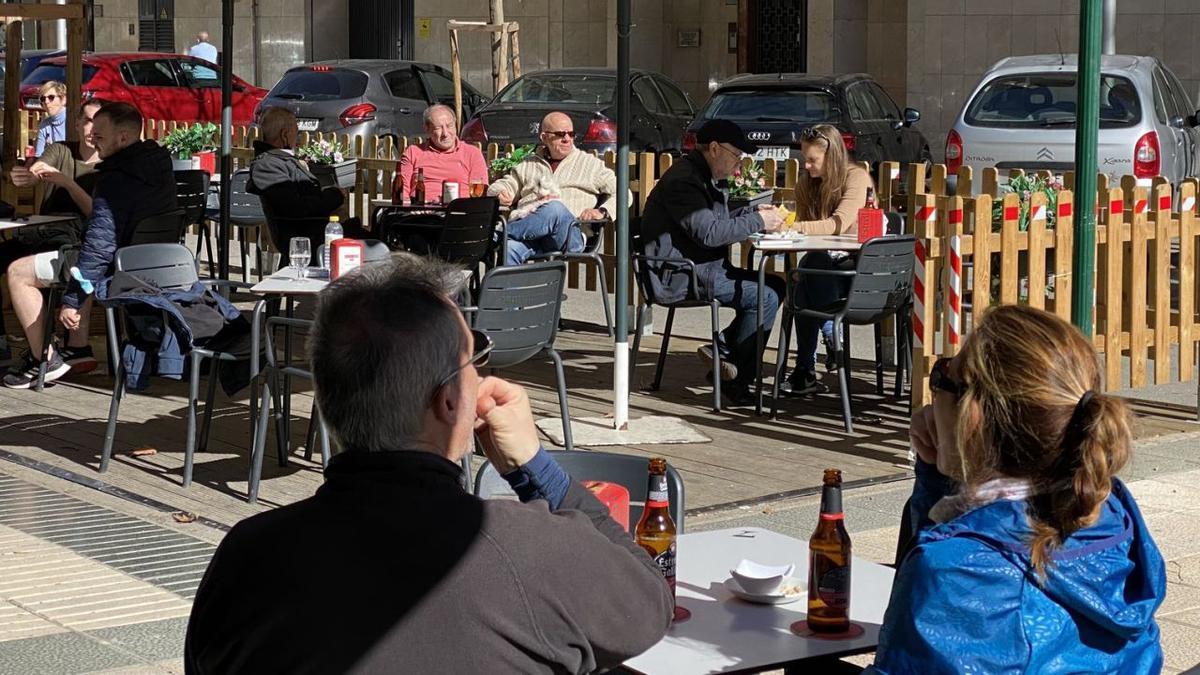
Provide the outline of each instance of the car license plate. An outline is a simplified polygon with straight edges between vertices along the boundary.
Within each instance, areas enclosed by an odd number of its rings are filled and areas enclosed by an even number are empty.
[[[41,109],[40,99],[36,98],[28,98],[25,102],[25,108],[30,109]]]
[[[760,161],[767,159],[772,159],[780,161],[787,160],[790,154],[790,149],[785,146],[767,146],[765,147],[760,147],[757,152],[753,155],[753,159]]]
[[[314,131],[318,130],[320,119],[313,119],[301,118],[297,120],[298,130],[303,131]]]

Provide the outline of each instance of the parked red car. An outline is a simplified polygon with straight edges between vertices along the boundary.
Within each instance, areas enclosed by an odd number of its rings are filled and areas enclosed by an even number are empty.
[[[136,52],[131,53],[90,53],[83,56],[83,96],[130,103],[137,107],[144,118],[160,120],[221,122],[221,79],[217,65],[186,55],[163,53]],[[49,80],[66,81],[66,57],[43,60],[21,83],[20,98],[26,109],[42,109],[37,95],[39,86]],[[254,107],[267,95],[267,90],[253,86],[234,75],[233,82],[233,123],[248,126],[252,121]]]

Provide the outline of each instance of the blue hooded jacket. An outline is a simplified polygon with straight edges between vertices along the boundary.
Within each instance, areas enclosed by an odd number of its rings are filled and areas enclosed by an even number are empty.
[[[919,509],[917,544],[899,568],[881,632],[873,673],[1158,673],[1163,665],[1159,630],[1152,616],[1166,595],[1165,564],[1130,493],[1120,480],[1113,478],[1113,488],[1095,524],[1072,534],[1053,554],[1042,585],[1032,567],[1028,543],[1032,536],[1024,501],[995,500],[939,525],[927,520],[928,508],[953,485],[931,466],[919,461],[912,505]]]

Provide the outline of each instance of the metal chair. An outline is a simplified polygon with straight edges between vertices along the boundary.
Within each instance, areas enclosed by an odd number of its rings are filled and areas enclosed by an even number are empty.
[[[241,230],[238,237],[242,266],[243,282],[249,282],[250,257],[249,252],[250,242],[249,238],[250,230],[254,231],[257,243],[255,254],[255,268],[260,279],[265,276],[263,272],[263,245],[262,234],[267,221],[259,196],[247,192],[250,171],[246,168],[232,173],[230,185],[230,225]],[[210,254],[213,249],[210,239],[211,231],[207,223],[216,219],[214,214],[208,210],[206,223],[202,227],[201,236],[205,237],[205,244]],[[197,246],[197,258],[200,254],[200,242]]]
[[[143,281],[165,290],[191,288],[198,280],[198,262],[190,250],[178,243],[138,244],[117,250],[115,260],[115,270],[130,274]],[[196,446],[196,406],[199,395],[199,378],[203,359],[212,359],[200,444],[201,449],[206,448],[211,420],[218,362],[243,358],[230,352],[217,351],[192,345],[189,352],[190,366],[188,417],[183,486],[188,487],[191,483],[193,458]],[[106,305],[108,348],[115,361],[114,382],[99,471],[106,472],[111,456],[120,404],[125,391],[125,369],[121,354],[124,345],[119,335],[124,329],[125,312],[120,306]],[[212,288],[220,287],[237,288],[245,285],[222,280],[203,280],[203,284]]]
[[[602,481],[621,485],[629,491],[631,504],[644,504],[647,497],[647,459],[642,457],[597,451],[556,451],[549,453],[573,479],[579,481]],[[486,461],[480,467],[475,478],[475,495],[482,499],[513,495],[507,483],[490,463]],[[672,465],[667,464],[667,480],[671,515],[679,534],[684,532],[685,507],[684,484],[680,474]],[[630,531],[632,535],[638,518],[631,512]]]
[[[608,295],[608,287],[605,267],[600,248],[603,243],[603,237],[604,229],[612,224],[611,219],[591,221],[580,221],[579,225],[587,234],[583,250],[578,252],[558,251],[531,256],[530,261],[536,261],[560,259],[569,262],[581,262],[596,267],[607,330],[610,337],[614,336],[613,318]]]
[[[650,256],[640,253],[643,249],[640,218],[630,218],[630,227],[632,239],[631,249],[635,276],[640,296],[631,360],[631,377],[635,369],[647,313],[652,306],[657,305],[668,309],[654,380],[650,390],[657,391],[660,387],[668,349],[675,312],[677,308],[708,307],[711,313],[711,345],[713,353],[713,410],[719,413],[721,409],[721,357],[719,349],[720,327],[719,311],[720,303],[716,299],[706,300],[700,298],[696,283],[696,270],[694,262],[687,259]],[[669,269],[687,275],[688,293],[686,299],[672,303],[663,303],[653,298],[650,278],[650,265],[657,265],[663,270]]]
[[[845,325],[873,325],[875,330],[876,364],[876,385],[878,393],[883,394],[883,375],[880,322],[891,315],[897,317],[898,353],[903,356],[897,360],[895,395],[900,396],[910,351],[907,344],[910,331],[906,328],[912,300],[912,278],[915,260],[913,235],[879,237],[864,243],[858,254],[856,269],[850,270],[796,268],[788,285],[773,388],[772,417],[777,413],[779,386],[786,361],[793,316],[799,315],[833,322],[833,347],[843,355],[838,375],[845,429],[848,433],[853,431],[849,384],[850,376],[849,339],[843,339]],[[844,301],[832,307],[818,308],[805,307],[795,289],[807,277],[850,278],[849,290]]]
[[[498,224],[502,223],[499,213],[499,201],[494,197],[454,199],[447,207],[436,244],[430,253],[437,258],[462,265],[472,273],[470,287],[473,292],[479,289],[479,267],[491,268],[497,239],[496,234]],[[402,214],[384,216],[379,223],[380,237],[392,250],[404,250],[403,241],[406,229]],[[430,227],[421,227],[421,234],[428,234]]]
[[[200,260],[202,244],[207,246],[209,273],[211,278],[216,276],[216,270],[211,235],[206,216],[208,194],[211,177],[208,172],[200,169],[174,170],[177,204],[184,212],[188,226],[195,225],[199,229],[195,257]]]
[[[566,450],[573,449],[569,410],[561,356],[554,347],[565,285],[566,265],[560,260],[511,267],[498,267],[488,271],[481,280],[476,305],[462,308],[472,327],[485,333],[492,339],[494,345],[488,367],[496,370],[511,367],[543,354],[548,355],[555,364],[559,402]]]

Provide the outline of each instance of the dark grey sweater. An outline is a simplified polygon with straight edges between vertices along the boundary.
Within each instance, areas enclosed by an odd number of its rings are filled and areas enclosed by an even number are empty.
[[[216,552],[196,597],[188,630],[185,661],[188,673],[347,672],[478,673],[582,673],[612,667],[656,644],[670,623],[671,594],[658,569],[588,491],[573,481],[558,511],[550,512],[546,502],[482,501],[460,489],[460,468],[442,458],[421,452],[345,453],[335,456],[326,472],[327,482],[309,499],[242,521],[229,533]]]

